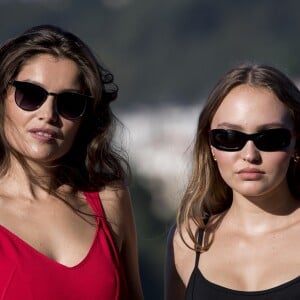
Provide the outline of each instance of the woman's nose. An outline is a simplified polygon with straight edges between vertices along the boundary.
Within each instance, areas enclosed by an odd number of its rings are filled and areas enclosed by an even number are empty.
[[[261,161],[261,157],[260,152],[256,147],[253,141],[247,141],[245,145],[241,151],[241,156],[244,161],[247,161],[251,163],[257,163]]]
[[[51,95],[48,95],[47,99],[37,111],[38,116],[40,119],[44,119],[48,122],[56,122],[58,119],[58,114],[56,110],[55,100],[55,96]]]

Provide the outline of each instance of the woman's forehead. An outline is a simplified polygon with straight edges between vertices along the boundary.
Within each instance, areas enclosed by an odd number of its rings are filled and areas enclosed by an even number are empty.
[[[262,87],[255,87],[247,85],[241,85],[236,87],[229,92],[223,100],[213,117],[212,122],[212,127],[220,127],[226,123],[241,127],[246,127],[248,126],[253,127],[262,126],[266,124],[280,124],[288,126],[288,125],[292,124],[292,117],[289,108],[281,101],[278,98],[270,89]]]

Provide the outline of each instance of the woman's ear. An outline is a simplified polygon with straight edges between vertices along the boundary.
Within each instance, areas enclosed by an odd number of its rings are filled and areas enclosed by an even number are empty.
[[[216,156],[215,158],[215,154],[212,146],[210,147],[212,155],[212,156],[215,162],[216,160],[217,162]]]

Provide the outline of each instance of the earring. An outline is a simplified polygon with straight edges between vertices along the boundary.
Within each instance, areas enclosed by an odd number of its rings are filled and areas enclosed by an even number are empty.
[[[210,146],[212,156],[214,161],[218,161],[217,160],[214,153],[213,148],[214,147]]]
[[[217,160],[214,153],[212,151],[213,160],[216,161],[217,161]]]
[[[293,161],[296,163],[298,163],[300,159],[300,157],[296,152],[293,156]]]

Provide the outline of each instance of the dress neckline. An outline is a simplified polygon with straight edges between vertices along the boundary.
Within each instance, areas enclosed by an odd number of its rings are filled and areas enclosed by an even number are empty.
[[[83,265],[84,265],[91,255],[96,244],[99,231],[100,223],[100,218],[94,206],[89,200],[86,194],[84,192],[84,195],[88,204],[91,208],[92,210],[95,214],[95,220],[96,228],[92,242],[86,254],[75,264],[71,266],[66,265],[50,257],[44,253],[38,250],[33,246],[29,243],[7,228],[4,226],[0,224],[0,230],[1,230],[10,236],[10,237],[18,242],[23,245],[23,247],[37,256],[49,262],[62,268],[64,268],[70,270],[79,268]]]

